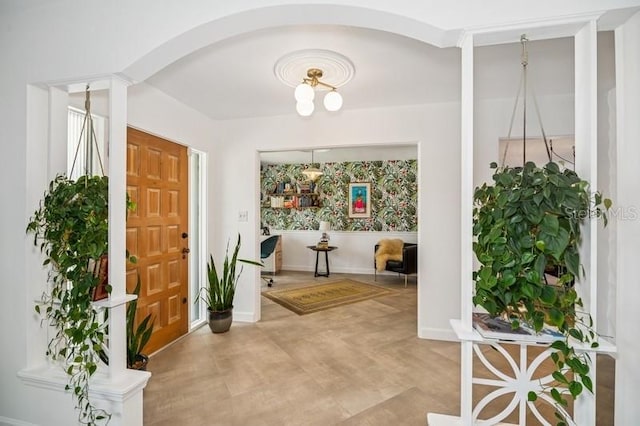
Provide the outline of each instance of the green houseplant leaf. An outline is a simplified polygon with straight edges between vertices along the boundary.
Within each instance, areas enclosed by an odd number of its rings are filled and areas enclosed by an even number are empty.
[[[130,368],[135,367],[138,356],[143,354],[144,348],[150,339],[153,332],[154,322],[150,313],[135,328],[135,323],[138,299],[136,298],[128,303],[126,313],[127,354],[127,366]],[[134,295],[139,296],[141,287],[140,277],[138,275],[136,286],[133,292]]]
[[[108,178],[103,176],[81,176],[76,181],[61,175],[51,181],[38,208],[30,219],[26,231],[34,235],[34,245],[40,248],[45,257],[43,265],[50,269],[50,289],[42,295],[40,305],[35,310],[44,316],[52,327],[53,335],[48,344],[47,355],[53,359],[61,362],[69,380],[66,389],[72,391],[79,411],[78,418],[80,423],[92,425],[109,422],[110,414],[94,406],[89,397],[89,379],[97,369],[97,363],[101,355],[101,343],[105,341],[106,324],[101,318],[101,313],[92,305],[93,291],[100,281],[92,267],[99,258],[108,252]]]
[[[261,262],[245,259],[239,259],[238,256],[241,244],[241,235],[238,233],[237,241],[230,259],[229,257],[229,243],[228,241],[221,273],[219,271],[211,254],[207,267],[207,271],[208,285],[201,288],[198,298],[203,299],[207,306],[210,311],[219,312],[232,308],[237,284],[243,270],[242,265],[236,274],[238,262],[258,266],[264,266]]]
[[[522,167],[499,167],[493,162],[490,167],[494,169],[493,184],[485,184],[475,189],[473,214],[474,252],[480,265],[473,277],[475,284],[474,304],[481,306],[494,316],[503,316],[516,323],[524,322],[538,332],[547,324],[555,326],[565,336],[565,340],[557,341],[550,345],[552,359],[556,368],[552,375],[557,382],[566,386],[566,392],[576,399],[584,389],[592,390],[589,368],[590,362],[586,353],[575,352],[570,339],[597,345],[590,317],[579,315],[577,309],[583,306],[574,286],[583,273],[580,261],[581,228],[587,217],[601,217],[606,225],[606,213],[612,203],[599,193],[591,194],[588,183],[578,177],[576,173],[551,162],[540,168],[530,161]],[[566,406],[567,402],[559,390],[553,386],[549,393],[558,406]],[[567,368],[573,375],[573,381],[569,381],[564,375]],[[562,423],[565,419],[560,409],[555,413]],[[547,276],[555,276],[554,282],[549,282]],[[530,392],[529,401],[536,400]]]

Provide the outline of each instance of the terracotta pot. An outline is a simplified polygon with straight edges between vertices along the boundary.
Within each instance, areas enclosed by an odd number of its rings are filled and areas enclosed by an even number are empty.
[[[209,327],[213,333],[223,333],[229,330],[233,320],[232,311],[233,308],[222,311],[215,311],[209,310]]]
[[[147,364],[149,359],[147,355],[142,354],[138,354],[135,358],[133,365],[129,366],[128,368],[137,370],[146,371]]]

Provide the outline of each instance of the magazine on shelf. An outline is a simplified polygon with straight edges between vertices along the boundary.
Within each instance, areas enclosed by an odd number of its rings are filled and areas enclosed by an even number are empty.
[[[492,317],[487,313],[474,312],[472,318],[474,327],[480,334],[483,338],[513,341],[524,341],[540,343],[550,343],[557,340],[564,340],[565,336],[553,328],[546,327],[538,333],[532,328],[523,323],[517,329],[513,329],[510,322],[497,317]]]

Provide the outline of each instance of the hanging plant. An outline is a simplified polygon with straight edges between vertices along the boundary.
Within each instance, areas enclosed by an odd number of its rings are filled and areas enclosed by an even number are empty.
[[[94,291],[100,282],[94,271],[95,262],[108,252],[108,179],[104,176],[82,176],[75,181],[59,175],[51,182],[42,202],[27,225],[27,233],[34,233],[34,243],[45,255],[44,266],[50,267],[50,288],[43,294],[42,299],[35,307],[36,312],[41,313],[55,331],[48,344],[47,356],[60,362],[69,377],[69,382],[64,389],[74,392],[80,423],[91,425],[108,423],[111,415],[105,411],[95,407],[89,398],[89,380],[97,369],[97,363],[106,338],[106,323],[101,320],[99,313],[92,304]],[[111,293],[111,287],[107,283],[106,292]]]
[[[590,359],[587,353],[575,351],[570,338],[597,347],[591,316],[579,310],[584,306],[573,284],[584,274],[580,259],[579,248],[582,241],[581,227],[588,216],[602,217],[606,227],[607,220],[606,211],[611,207],[611,200],[603,199],[600,193],[591,194],[588,183],[571,170],[561,168],[553,161],[541,168],[528,161],[524,167],[497,167],[496,162],[490,165],[495,171],[492,185],[484,184],[474,192],[473,233],[476,238],[473,248],[481,267],[474,273],[475,289],[474,304],[482,306],[493,316],[501,316],[511,321],[514,330],[523,321],[539,333],[546,324],[557,328],[566,338],[551,344],[551,357],[557,370],[551,375],[557,382],[566,386],[566,390],[549,388],[550,394],[560,408],[556,413],[562,425],[566,419],[563,407],[567,406],[566,393],[575,399],[585,388],[593,393],[593,385],[589,376]],[[558,277],[554,283],[546,279],[548,271]],[[535,401],[538,394],[531,392],[528,400]]]

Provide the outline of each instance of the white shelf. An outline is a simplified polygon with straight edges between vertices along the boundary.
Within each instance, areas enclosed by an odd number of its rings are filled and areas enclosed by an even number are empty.
[[[111,308],[125,304],[131,301],[136,299],[138,296],[134,294],[127,294],[122,297],[116,298],[111,298],[111,297],[96,301],[91,302],[92,305],[98,309]],[[35,304],[40,305],[46,303],[40,299],[34,300]],[[55,302],[54,305],[59,305],[59,302]]]
[[[506,339],[489,339],[484,337],[476,330],[472,326],[468,327],[464,326],[460,319],[451,319],[450,323],[458,338],[462,341],[469,341],[477,343],[485,343],[487,344],[496,343],[515,344],[537,346],[550,346],[549,342],[535,342],[527,340],[519,340],[514,333],[514,339],[504,340]],[[599,347],[593,348],[588,344],[580,342],[570,337],[570,343],[577,351],[599,353],[614,354],[618,351],[616,347],[613,343],[601,337],[598,339]]]
[[[458,319],[450,319],[450,323],[453,329],[457,336],[461,340],[472,341],[476,341],[478,342],[483,341],[483,337],[471,326],[467,327],[462,323],[462,320]]]
[[[112,377],[104,371],[98,371],[90,378],[91,388],[91,392],[99,397],[112,400],[116,397],[122,398],[135,392],[141,392],[146,385],[151,376],[151,372],[127,369],[122,374]],[[65,393],[64,388],[68,383],[69,377],[59,365],[44,364],[39,366],[31,368],[26,368],[18,371],[17,375],[25,384],[39,388],[52,390]]]
[[[111,298],[111,297],[97,301],[91,303],[96,307],[99,308],[111,308],[119,306],[127,303],[133,300],[137,299],[138,296],[134,294],[127,294],[122,297],[115,298]]]

